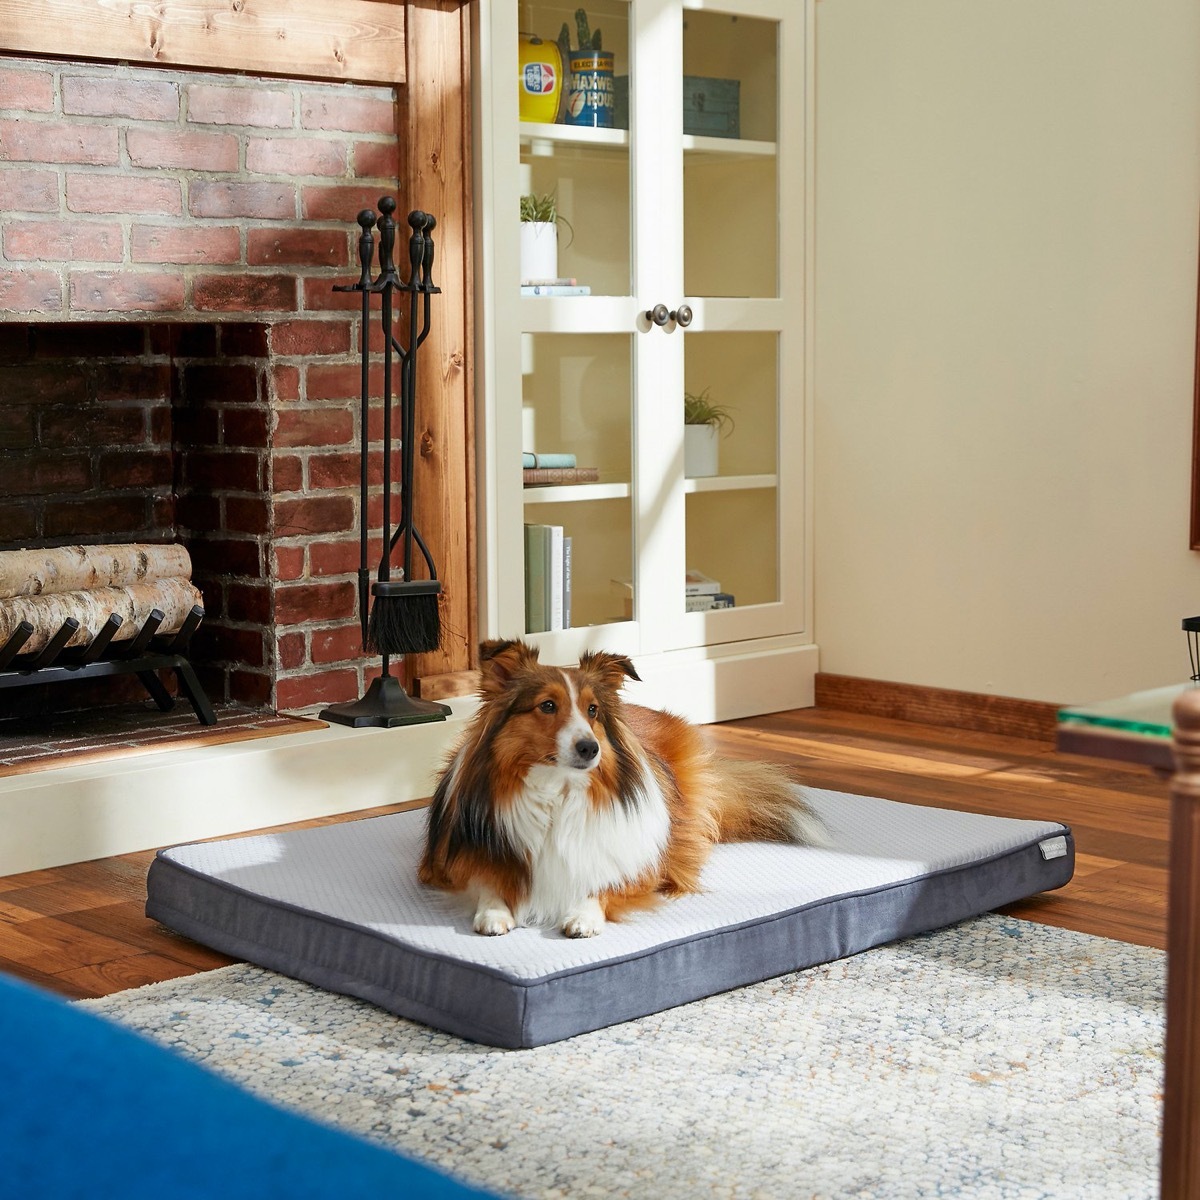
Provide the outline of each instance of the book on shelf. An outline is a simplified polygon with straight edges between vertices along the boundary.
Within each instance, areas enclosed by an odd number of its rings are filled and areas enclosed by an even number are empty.
[[[522,284],[520,290],[521,296],[543,296],[550,297],[573,296],[588,296],[592,293],[589,285],[527,284]]]
[[[563,629],[563,593],[564,577],[563,548],[564,532],[562,526],[550,525],[549,529],[547,556],[548,586],[547,598],[549,631],[558,631]]]
[[[526,524],[524,528],[525,562],[526,633],[555,631],[569,628],[570,595],[570,539],[565,535],[563,527],[556,525]]]
[[[685,595],[689,596],[708,595],[715,595],[722,591],[720,583],[716,580],[694,569],[687,569],[685,577]]]
[[[520,280],[522,286],[574,286],[578,284],[578,279],[574,277],[527,277]]]
[[[565,467],[563,468],[524,468],[523,473],[523,482],[525,486],[538,486],[599,482],[599,468],[583,467]]]
[[[544,632],[548,627],[547,580],[546,566],[547,552],[547,526],[526,524],[524,528],[525,553],[524,572],[526,610],[526,633]]]
[[[572,536],[564,535],[562,545],[563,580],[562,587],[562,605],[563,629],[571,628],[572,580]]]
[[[685,597],[685,612],[704,612],[735,607],[735,599],[731,594],[725,593],[690,595]]]
[[[577,466],[576,456],[572,453],[562,453],[556,452],[546,453],[523,451],[523,468],[572,468]]]

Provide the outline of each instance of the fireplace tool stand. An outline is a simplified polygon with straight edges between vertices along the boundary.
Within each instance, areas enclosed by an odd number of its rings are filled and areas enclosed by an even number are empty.
[[[429,334],[432,295],[441,292],[432,282],[434,217],[417,209],[409,214],[409,279],[403,282],[394,262],[396,200],[385,196],[379,202],[380,217],[368,208],[358,213],[360,280],[335,290],[362,294],[361,367],[360,564],[358,575],[359,609],[364,650],[381,654],[381,673],[359,700],[327,707],[320,712],[321,719],[354,727],[389,727],[444,720],[452,711],[445,705],[409,696],[392,670],[392,658],[437,649],[441,640],[439,605],[441,587],[433,558],[414,523],[416,353]],[[379,295],[383,338],[382,450],[382,547],[372,583],[369,538],[369,434],[371,298]],[[396,357],[399,361],[401,472],[398,523],[392,527],[393,381]],[[402,345],[392,330],[395,292],[408,293],[408,344]],[[429,579],[414,578],[414,550],[419,550]],[[379,232],[379,274],[371,280],[376,224]],[[392,556],[401,547],[403,568],[393,569]]]

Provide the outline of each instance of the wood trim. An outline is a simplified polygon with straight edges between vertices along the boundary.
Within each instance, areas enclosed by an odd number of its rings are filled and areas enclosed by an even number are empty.
[[[418,680],[416,694],[423,699],[439,701],[479,693],[481,677],[479,670],[464,670],[434,675],[425,675]]]
[[[1198,273],[1196,323],[1196,337],[1194,383],[1192,471],[1191,498],[1190,547],[1194,550],[1200,550],[1200,258],[1198,258]]]
[[[1191,1200],[1200,1195],[1200,968],[1200,692],[1185,692],[1174,706],[1175,747],[1178,766],[1171,785],[1170,857],[1168,907],[1168,965],[1161,1189],[1163,1200]]]
[[[1058,705],[1029,700],[861,678],[818,672],[815,678],[815,697],[817,706],[875,716],[1055,743]]]
[[[442,614],[443,646],[437,651],[413,657],[406,666],[415,678],[461,671],[470,666],[477,638],[473,351],[473,237],[471,113],[471,42],[469,6],[457,0],[413,0],[405,6],[408,35],[407,86],[399,95],[402,177],[407,188],[401,207],[423,209],[437,218],[433,280],[443,291],[434,297],[430,333],[419,355],[416,406],[419,460],[414,475],[414,522],[425,534],[444,586]]]
[[[161,67],[168,66],[369,83],[398,84],[405,82],[405,11],[402,5],[375,0],[155,0],[0,0],[0,52],[60,58],[123,61]]]

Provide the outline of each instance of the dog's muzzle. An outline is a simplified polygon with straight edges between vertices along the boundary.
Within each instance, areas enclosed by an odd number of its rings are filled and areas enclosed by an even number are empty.
[[[591,768],[598,758],[600,750],[598,742],[591,738],[581,738],[572,745],[572,766],[581,769]]]

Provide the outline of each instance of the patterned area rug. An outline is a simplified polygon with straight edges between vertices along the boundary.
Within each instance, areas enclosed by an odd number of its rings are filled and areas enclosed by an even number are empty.
[[[276,1101],[372,1138],[503,1194],[540,1200],[594,1196],[659,1200],[957,1196],[981,1200],[1035,1197],[1129,1200],[1157,1195],[1165,956],[1158,951],[991,914],[941,931],[537,1049],[513,1051],[482,1047],[254,967],[237,966],[81,1003],[145,1033]]]

